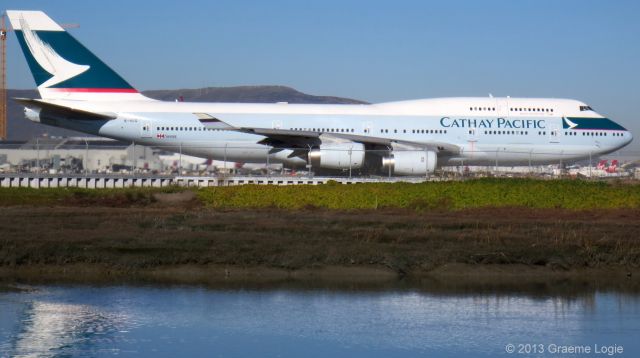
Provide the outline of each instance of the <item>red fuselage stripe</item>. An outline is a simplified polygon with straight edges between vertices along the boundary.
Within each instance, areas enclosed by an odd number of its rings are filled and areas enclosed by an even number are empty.
[[[94,93],[138,93],[138,91],[134,89],[110,88],[50,88],[48,89],[63,92],[73,92]]]

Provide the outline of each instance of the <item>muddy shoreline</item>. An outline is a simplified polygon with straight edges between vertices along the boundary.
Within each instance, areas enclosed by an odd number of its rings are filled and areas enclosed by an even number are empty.
[[[480,267],[455,264],[443,267],[431,272],[416,273],[401,277],[392,271],[359,267],[329,267],[289,271],[269,268],[236,268],[208,266],[184,266],[164,267],[136,270],[124,270],[92,265],[38,266],[0,269],[0,292],[16,292],[33,290],[43,286],[114,286],[144,286],[161,287],[184,286],[221,290],[270,290],[364,292],[395,292],[404,291],[421,292],[436,295],[523,295],[542,298],[557,297],[575,298],[579,296],[588,296],[598,292],[611,292],[635,295],[640,294],[640,272],[635,271],[631,277],[617,270],[596,269],[576,270],[568,272],[557,272],[526,267],[502,266],[486,266]]]

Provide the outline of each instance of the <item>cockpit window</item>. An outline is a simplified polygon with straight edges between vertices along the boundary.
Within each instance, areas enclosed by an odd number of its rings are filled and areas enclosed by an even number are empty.
[[[593,109],[589,106],[580,106],[580,111],[593,111]]]

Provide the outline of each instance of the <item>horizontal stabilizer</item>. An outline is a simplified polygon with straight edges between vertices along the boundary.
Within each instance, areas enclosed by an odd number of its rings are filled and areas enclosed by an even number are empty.
[[[39,109],[48,113],[71,120],[109,120],[116,119],[117,115],[114,113],[100,113],[87,111],[65,106],[54,104],[37,99],[19,98],[11,98],[15,101],[31,109]]]

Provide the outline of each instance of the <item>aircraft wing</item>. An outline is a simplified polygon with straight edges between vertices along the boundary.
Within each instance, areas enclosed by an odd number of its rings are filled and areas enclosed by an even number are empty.
[[[81,120],[109,120],[116,119],[117,115],[114,113],[100,113],[82,110],[70,107],[50,103],[39,99],[17,98],[12,98],[13,100],[31,109],[38,109],[42,112],[46,112],[47,115],[59,117],[72,120],[74,119]]]
[[[434,150],[439,152],[444,151],[458,153],[460,148],[458,146],[439,141],[425,142],[399,141],[386,138],[345,133],[298,131],[275,129],[251,128],[240,128],[239,131],[261,135],[267,137],[259,143],[277,147],[281,146],[290,148],[297,147],[307,148],[311,145],[312,146],[321,144],[323,140],[333,140],[350,141],[364,144],[372,148],[385,149],[390,149],[398,145]]]
[[[392,150],[393,148],[402,147],[406,149],[417,149],[421,150],[428,149],[439,153],[444,152],[451,155],[460,153],[460,147],[453,144],[439,141],[419,142],[400,140],[394,140],[387,138],[346,133],[323,132],[311,131],[302,131],[281,129],[250,127],[235,127],[229,124],[211,116],[206,120],[203,118],[202,114],[197,114],[203,124],[207,125],[207,121],[215,122],[217,127],[232,130],[264,136],[266,138],[260,141],[259,144],[269,145],[275,148],[288,149],[301,149],[300,154],[311,147],[315,147],[327,141],[330,142],[341,141],[343,142],[350,141],[364,144],[368,149],[377,150]]]

